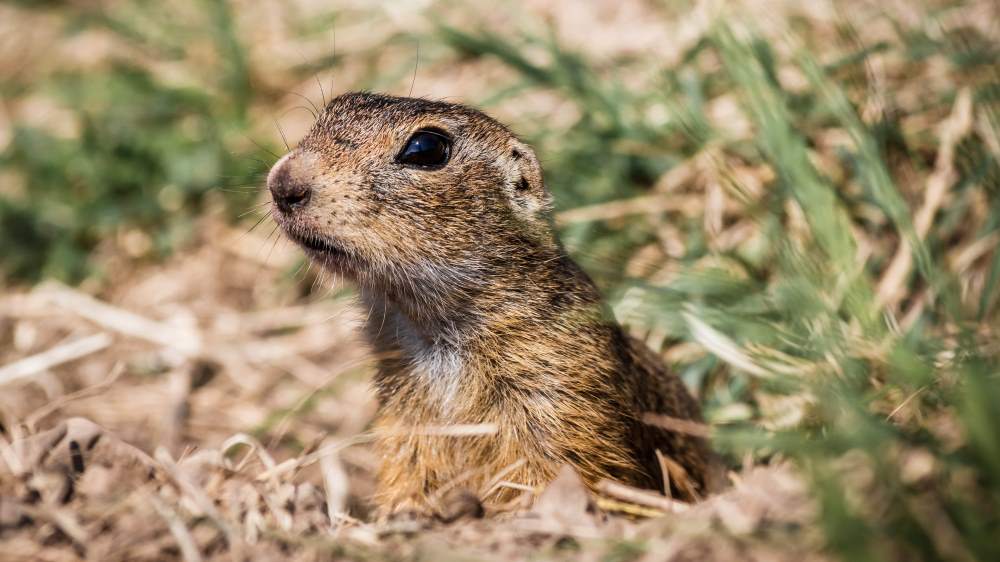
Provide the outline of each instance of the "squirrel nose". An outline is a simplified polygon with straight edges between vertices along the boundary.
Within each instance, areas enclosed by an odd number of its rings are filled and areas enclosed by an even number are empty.
[[[313,192],[310,186],[294,177],[291,171],[289,163],[291,154],[284,157],[275,164],[268,175],[267,184],[274,202],[283,213],[290,213],[297,209],[304,207],[309,201]]]

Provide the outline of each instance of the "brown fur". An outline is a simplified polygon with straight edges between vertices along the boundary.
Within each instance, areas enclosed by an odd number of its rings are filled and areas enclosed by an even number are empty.
[[[648,488],[660,488],[661,476],[655,450],[659,450],[685,468],[700,494],[707,489],[712,456],[704,440],[642,424],[641,414],[650,412],[699,421],[699,408],[678,378],[668,373],[645,347],[625,335],[606,309],[593,282],[566,254],[554,236],[549,213],[550,201],[535,154],[502,125],[477,110],[442,102],[357,93],[333,99],[303,142],[272,169],[268,182],[308,186],[313,192],[307,204],[291,211],[274,210],[275,217],[289,236],[303,244],[312,259],[358,283],[363,303],[371,312],[365,330],[380,360],[375,385],[380,400],[378,448],[382,457],[377,502],[387,511],[425,504],[438,488],[457,479],[492,503],[507,500],[520,492],[504,485],[487,488],[493,477],[512,466],[501,480],[531,487],[547,484],[563,462],[573,464],[590,485],[605,477]],[[449,164],[438,170],[411,169],[393,160],[414,131],[425,127],[445,131],[454,141]],[[496,434],[473,436],[427,435],[426,426],[495,423]],[[683,498],[689,490],[673,490]]]

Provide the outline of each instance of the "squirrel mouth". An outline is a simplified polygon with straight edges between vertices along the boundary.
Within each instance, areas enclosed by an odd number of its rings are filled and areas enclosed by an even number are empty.
[[[303,233],[288,231],[287,234],[291,239],[311,254],[317,254],[325,257],[342,258],[347,257],[347,253],[340,247],[320,237],[314,235]]]

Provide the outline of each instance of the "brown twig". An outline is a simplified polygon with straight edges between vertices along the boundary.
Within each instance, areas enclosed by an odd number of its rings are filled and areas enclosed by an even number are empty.
[[[12,382],[19,379],[30,377],[62,364],[84,357],[102,350],[110,346],[113,340],[108,333],[99,333],[94,335],[76,339],[49,349],[43,352],[19,360],[0,368],[0,385]]]
[[[690,505],[666,497],[651,491],[635,488],[613,481],[604,479],[597,484],[597,491],[612,498],[655,509],[667,513],[680,513],[689,509]]]
[[[952,112],[944,124],[933,173],[927,179],[923,203],[915,214],[913,221],[913,233],[917,240],[924,240],[932,224],[934,216],[942,205],[951,186],[955,182],[957,175],[954,164],[954,154],[957,143],[971,131],[973,120],[972,95],[967,87],[958,93]],[[912,268],[913,250],[910,239],[902,238],[895,255],[883,274],[877,288],[876,301],[881,307],[892,307],[902,299],[905,293],[904,285]]]
[[[678,418],[661,414],[648,412],[643,414],[642,419],[643,423],[666,429],[673,432],[689,435],[697,437],[708,438],[712,435],[712,428],[706,424],[690,420]]]

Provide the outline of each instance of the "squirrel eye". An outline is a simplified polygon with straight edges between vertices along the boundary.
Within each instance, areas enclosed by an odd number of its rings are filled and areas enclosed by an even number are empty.
[[[398,163],[424,168],[436,168],[446,164],[450,156],[450,140],[442,134],[430,131],[417,131],[408,141],[406,145],[396,158]]]

